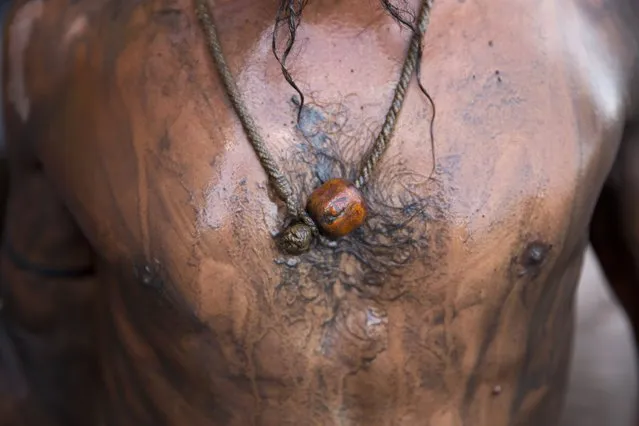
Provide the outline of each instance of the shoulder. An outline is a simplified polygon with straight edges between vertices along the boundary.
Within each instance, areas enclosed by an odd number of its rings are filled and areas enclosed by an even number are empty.
[[[223,94],[209,69],[204,44],[199,35],[191,0],[162,1],[78,0],[27,0],[16,2],[8,16],[5,31],[4,111],[7,136],[11,146],[26,146],[46,167],[46,173],[80,222],[100,235],[120,232],[124,225],[99,222],[99,218],[121,214],[115,201],[124,197],[126,207],[138,186],[131,183],[148,181],[162,188],[177,186],[179,191],[193,169],[206,173],[224,141],[216,127],[209,124],[228,120],[229,113],[226,109],[214,110],[210,107],[211,99],[222,98]],[[137,215],[127,212],[127,220]],[[111,184],[116,189],[114,193],[108,189]]]
[[[571,6],[573,19],[567,22],[574,25],[566,25],[565,30],[569,35],[573,34],[580,43],[572,43],[577,48],[576,44],[581,44],[581,48],[590,52],[582,63],[583,74],[591,74],[591,84],[598,84],[601,97],[610,97],[609,89],[613,88],[623,93],[619,96],[623,98],[626,118],[635,120],[639,115],[639,3],[633,0],[567,0],[566,4]],[[597,75],[604,78],[597,79]]]

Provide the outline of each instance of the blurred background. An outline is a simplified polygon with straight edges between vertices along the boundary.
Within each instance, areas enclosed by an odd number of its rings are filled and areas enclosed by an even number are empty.
[[[637,410],[637,362],[638,358],[630,323],[609,288],[593,250],[589,249],[586,255],[581,279],[577,293],[576,326],[571,376],[564,414],[561,426],[634,426],[638,424],[634,420]]]

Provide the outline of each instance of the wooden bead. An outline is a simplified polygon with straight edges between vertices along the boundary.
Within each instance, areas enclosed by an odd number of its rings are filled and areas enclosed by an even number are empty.
[[[310,196],[307,205],[307,211],[316,223],[321,232],[325,235],[332,238],[338,238],[347,235],[362,225],[367,215],[367,209],[364,198],[359,190],[349,181],[342,179],[331,179],[315,190]]]

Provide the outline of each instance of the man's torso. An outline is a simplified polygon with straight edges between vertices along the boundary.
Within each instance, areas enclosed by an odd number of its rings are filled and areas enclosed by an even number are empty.
[[[265,176],[220,85],[190,2],[59,2],[30,1],[17,9],[9,28],[8,100],[9,136],[40,158],[44,171],[35,172],[62,201],[96,253],[99,280],[97,325],[106,417],[115,425],[371,424],[440,425],[552,424],[558,416],[570,345],[573,296],[587,239],[588,224],[600,189],[612,165],[624,127],[630,71],[622,41],[628,36],[614,8],[587,2],[436,2],[422,57],[422,80],[436,105],[434,174],[429,135],[430,106],[413,82],[389,150],[365,192],[372,215],[361,230],[351,236],[298,257],[284,256],[272,242],[284,221],[282,205],[269,190]],[[297,126],[296,105],[269,47],[276,3],[218,2],[214,8],[225,53],[238,84],[266,140],[301,198],[328,177],[352,177],[386,113],[409,37],[377,3],[309,2],[288,66],[308,99]],[[15,214],[27,230],[44,216]],[[38,186],[19,197],[42,200]],[[60,250],[68,249],[69,239],[60,238]]]

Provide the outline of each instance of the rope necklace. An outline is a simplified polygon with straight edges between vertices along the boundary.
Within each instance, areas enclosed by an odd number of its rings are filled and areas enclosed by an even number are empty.
[[[364,198],[360,191],[369,180],[377,165],[388,147],[397,123],[413,73],[417,71],[419,82],[419,61],[421,57],[423,37],[428,27],[432,0],[423,0],[415,26],[393,14],[403,24],[411,28],[413,33],[391,104],[381,129],[370,150],[365,156],[360,167],[358,176],[353,183],[342,179],[331,179],[313,191],[309,198],[306,209],[302,209],[287,177],[282,173],[262,137],[256,123],[248,111],[224,56],[214,20],[206,0],[194,0],[198,17],[210,52],[228,96],[250,143],[278,196],[285,203],[288,213],[294,219],[289,226],[278,235],[279,247],[288,254],[297,255],[309,250],[314,238],[319,234],[332,238],[338,238],[346,235],[358,228],[366,219],[367,209]],[[418,84],[433,106],[432,100],[420,83]],[[388,0],[382,0],[385,5],[390,6]],[[431,143],[433,130],[431,120]]]

